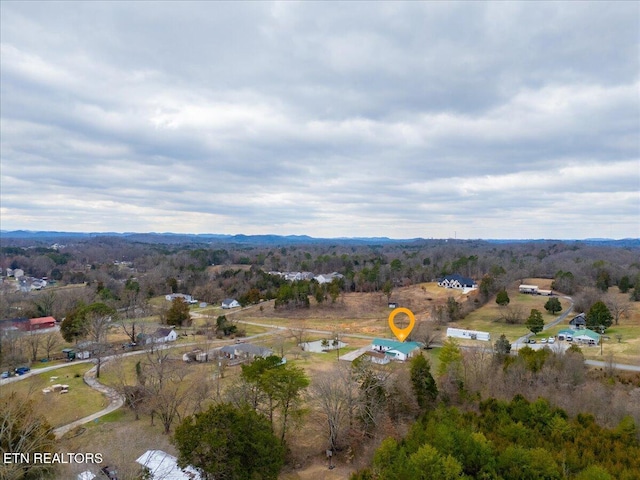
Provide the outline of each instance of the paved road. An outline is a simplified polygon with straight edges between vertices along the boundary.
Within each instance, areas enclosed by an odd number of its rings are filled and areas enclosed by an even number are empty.
[[[588,359],[584,361],[586,365],[598,367],[604,367],[606,368],[611,367],[615,369],[629,371],[640,372],[640,365],[631,365],[621,364],[595,360],[590,360]]]

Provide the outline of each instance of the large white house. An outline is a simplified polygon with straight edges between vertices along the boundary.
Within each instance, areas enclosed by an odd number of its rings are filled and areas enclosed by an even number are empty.
[[[438,285],[445,288],[451,288],[466,291],[477,288],[477,284],[473,279],[465,277],[461,275],[457,274],[448,275],[438,281]]]

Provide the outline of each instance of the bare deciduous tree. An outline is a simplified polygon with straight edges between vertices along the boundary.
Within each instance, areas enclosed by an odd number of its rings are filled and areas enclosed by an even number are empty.
[[[605,303],[613,317],[616,326],[621,318],[626,318],[629,312],[631,305],[629,301],[620,299],[615,295],[608,295],[605,299]]]
[[[148,408],[152,416],[157,415],[160,419],[164,429],[164,433],[168,434],[174,421],[181,419],[184,413],[183,408],[186,404],[191,394],[191,389],[184,383],[188,372],[187,365],[180,360],[171,358],[167,350],[156,350],[152,352],[148,352],[141,368],[145,377],[145,387],[149,395]]]
[[[523,308],[519,306],[509,306],[501,310],[500,320],[508,324],[523,324],[526,318]]]
[[[438,338],[439,336],[435,329],[431,323],[426,321],[420,321],[415,327],[411,334],[411,338],[415,341],[421,342],[423,344],[424,348],[429,349]]]
[[[21,339],[30,355],[31,362],[36,362],[38,353],[42,340],[41,335],[35,331],[31,331]]]
[[[333,370],[319,374],[314,378],[310,388],[312,401],[319,409],[322,414],[322,420],[327,433],[329,449],[334,450],[340,448],[345,434],[353,424],[355,416],[355,411],[358,395],[358,385],[349,365],[338,364]]]
[[[43,347],[46,353],[46,357],[49,361],[51,358],[51,353],[60,345],[62,341],[62,337],[58,331],[51,331],[53,332],[48,332],[42,335],[42,341]]]

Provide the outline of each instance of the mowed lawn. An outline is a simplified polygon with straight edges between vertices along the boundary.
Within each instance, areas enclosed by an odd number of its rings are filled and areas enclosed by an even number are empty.
[[[544,304],[548,301],[550,297],[521,294],[516,291],[508,290],[510,301],[509,305],[504,307],[495,303],[495,298],[492,298],[486,305],[471,313],[464,319],[460,321],[452,323],[448,326],[488,332],[491,334],[492,341],[498,338],[501,334],[505,334],[509,341],[513,341],[530,332],[524,323],[512,325],[500,320],[500,318],[508,308],[519,308],[525,321],[529,316],[532,309],[537,309],[541,312],[546,325],[556,320],[561,313],[565,311],[570,305],[569,301],[563,298],[558,297],[563,308],[562,312],[556,315],[549,314],[544,308]],[[570,314],[568,318],[573,318]]]
[[[3,385],[0,394],[4,397],[16,392],[20,398],[27,398],[32,402],[36,412],[43,415],[53,427],[58,427],[89,415],[105,408],[108,404],[108,400],[103,395],[87,386],[83,380],[83,374],[94,366],[89,363],[70,365],[70,366],[32,376],[23,380]],[[53,392],[46,394],[42,393],[43,389],[55,384],[62,384],[69,385],[69,392],[65,394]],[[57,377],[53,381],[50,377]]]

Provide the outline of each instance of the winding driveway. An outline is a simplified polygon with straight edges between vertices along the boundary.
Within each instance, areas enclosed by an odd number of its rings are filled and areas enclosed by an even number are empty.
[[[83,379],[86,384],[93,389],[98,391],[106,396],[111,401],[106,408],[88,416],[57,428],[53,431],[58,440],[66,433],[76,427],[90,422],[116,410],[124,404],[124,398],[114,389],[105,385],[100,383],[96,378],[97,364],[85,373]],[[102,362],[103,367],[106,362],[106,360]]]
[[[573,310],[574,302],[572,298],[568,296],[561,297],[569,301],[570,305],[568,309],[561,314],[554,320],[548,324],[543,325],[543,331],[555,326],[562,322]],[[531,332],[517,339],[514,343],[517,344],[525,343],[528,338],[534,334]]]

